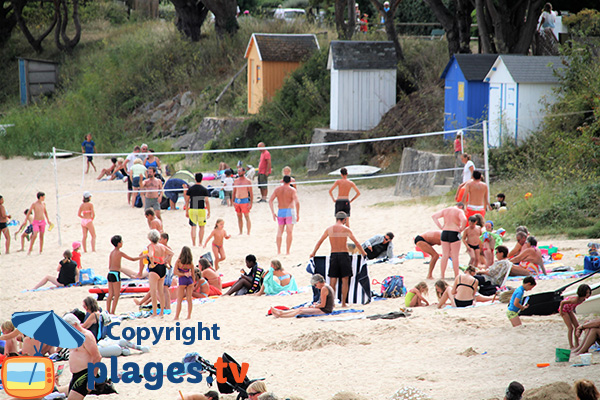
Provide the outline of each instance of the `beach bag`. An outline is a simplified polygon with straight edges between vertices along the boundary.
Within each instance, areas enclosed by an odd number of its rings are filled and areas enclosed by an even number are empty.
[[[600,258],[597,256],[585,256],[584,259],[584,270],[592,272],[600,270]]]
[[[143,203],[140,195],[138,194],[136,197],[135,202],[134,204],[136,208],[141,208],[143,207]]]
[[[387,276],[381,284],[381,293],[382,297],[387,298],[394,298],[404,296],[406,289],[403,284],[403,276]]]
[[[82,269],[80,270],[79,283],[82,285],[94,284],[94,277],[95,275],[93,269],[89,268],[85,268],[87,269]]]

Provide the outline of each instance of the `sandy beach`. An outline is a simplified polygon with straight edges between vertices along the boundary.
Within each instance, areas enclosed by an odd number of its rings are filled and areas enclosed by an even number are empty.
[[[565,325],[559,315],[544,317],[522,317],[524,326],[513,329],[506,317],[506,304],[495,304],[466,309],[438,309],[434,306],[413,309],[411,317],[387,320],[318,321],[322,318],[280,319],[265,316],[269,307],[276,305],[293,306],[311,300],[311,294],[307,292],[288,296],[244,296],[220,298],[211,303],[194,306],[192,321],[181,321],[181,327],[218,323],[221,340],[199,341],[187,347],[182,341],[161,341],[148,353],[119,358],[119,365],[129,361],[143,365],[149,362],[176,363],[188,352],[197,352],[213,363],[224,352],[249,365],[248,377],[265,378],[268,389],[283,397],[295,396],[308,400],[327,400],[340,391],[352,392],[373,400],[387,400],[399,389],[407,386],[417,388],[434,400],[461,399],[468,400],[502,398],[506,386],[513,380],[519,381],[528,389],[559,381],[570,383],[585,377],[600,385],[600,353],[595,353],[590,367],[572,368],[570,363],[554,363],[555,347],[568,348]],[[4,239],[0,244],[0,321],[8,320],[14,311],[53,310],[60,315],[76,307],[80,308],[90,286],[24,293],[46,275],[54,275],[63,252],[82,236],[78,210],[84,190],[91,191],[96,214],[97,251],[82,254],[82,265],[103,276],[107,274],[111,235],[123,236],[125,254],[137,255],[147,243],[148,228],[142,209],[132,209],[126,202],[126,193],[109,193],[126,190],[126,184],[119,181],[98,181],[92,172],[81,179],[81,158],[59,160],[57,203],[53,165],[50,160],[0,159],[0,192],[13,219],[23,220],[23,211],[35,201],[35,192],[44,191],[51,222],[57,223],[57,205],[60,210],[61,247],[58,243],[58,228],[46,233],[44,251],[39,256],[37,242],[31,257],[20,251],[20,240],[11,242],[11,254],[4,254]],[[309,286],[310,276],[305,270],[309,255],[326,227],[334,223],[334,205],[327,193],[329,185],[299,186],[300,218],[295,228],[291,256],[277,256],[275,242],[277,223],[273,221],[267,203],[255,204],[251,213],[252,235],[238,235],[237,220],[233,208],[221,205],[218,199],[211,200],[211,217],[207,225],[206,238],[217,218],[225,219],[225,228],[233,237],[224,243],[227,259],[220,265],[224,282],[237,279],[247,254],[255,254],[260,265],[267,267],[271,259],[279,259],[301,286]],[[351,227],[359,241],[390,231],[394,233],[394,253],[399,254],[414,250],[413,236],[436,228],[430,215],[447,205],[401,205],[392,188],[362,190],[362,194],[352,205]],[[177,399],[177,391],[205,393],[208,389],[206,384],[170,383],[166,380],[159,391],[149,391],[141,384],[115,384],[119,394],[105,397],[136,400],[166,398]],[[380,281],[391,275],[402,275],[409,289],[426,277],[427,267],[423,259],[413,259],[398,265],[377,264],[370,267],[370,278]],[[169,244],[178,256],[182,246],[191,246],[190,229],[183,210],[163,211],[164,229],[170,236]],[[564,256],[562,264],[573,266],[581,265],[588,241],[540,237],[539,245],[554,244]],[[354,306],[368,315],[395,311],[404,306],[404,297]],[[123,322],[122,326],[175,326],[172,315],[161,319],[145,319]],[[556,289],[574,280],[540,280],[532,293]],[[130,295],[119,300],[117,313],[138,311]],[[429,302],[436,303],[434,281],[429,281]],[[514,227],[503,227],[508,231],[509,249],[514,246]],[[194,260],[211,248],[193,247]],[[317,254],[327,255],[330,247],[326,241]],[[110,160],[96,160],[99,169],[109,166]],[[60,383],[67,384],[71,374],[68,368]],[[463,247],[460,258],[461,264],[469,262]],[[137,264],[123,260],[123,266],[137,269]],[[537,368],[536,363],[551,363],[548,368]],[[440,275],[439,265],[433,273],[437,279]],[[515,281],[508,284],[516,288],[520,283]],[[446,276],[454,275],[450,265]]]

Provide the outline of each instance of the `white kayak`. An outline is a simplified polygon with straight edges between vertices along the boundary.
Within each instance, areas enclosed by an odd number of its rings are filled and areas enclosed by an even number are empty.
[[[591,314],[600,314],[600,294],[598,295],[594,295],[589,298],[584,302],[577,306],[576,312],[578,315]]]
[[[365,165],[351,165],[343,167],[346,168],[349,176],[363,176],[372,175],[378,173],[381,169],[381,168]],[[340,175],[341,168],[336,170],[329,173],[329,175]]]

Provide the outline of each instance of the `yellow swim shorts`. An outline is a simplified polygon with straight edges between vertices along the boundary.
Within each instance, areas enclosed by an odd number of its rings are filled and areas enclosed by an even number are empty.
[[[509,320],[510,320],[518,316],[519,315],[518,312],[513,311],[509,310],[507,310],[506,314]]]
[[[190,222],[194,226],[205,226],[206,224],[206,209],[189,209],[188,213]]]

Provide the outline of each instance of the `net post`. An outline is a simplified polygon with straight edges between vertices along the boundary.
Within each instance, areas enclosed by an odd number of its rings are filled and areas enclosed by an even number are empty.
[[[82,190],[84,186],[85,171],[86,161],[86,157],[83,153],[82,155],[82,168],[81,181],[81,185],[80,186]]]
[[[483,121],[483,138],[484,156],[485,180],[488,186],[488,202],[489,204],[490,194],[489,187],[490,183],[489,178],[489,151],[488,153],[489,148],[488,137],[488,128],[487,121]]]
[[[56,199],[56,216],[57,220],[56,221],[58,236],[58,240],[59,246],[62,246],[61,227],[60,217],[59,204],[58,184],[57,171],[56,149],[57,148],[53,147],[53,153],[52,151],[53,156],[54,172],[55,187]]]

